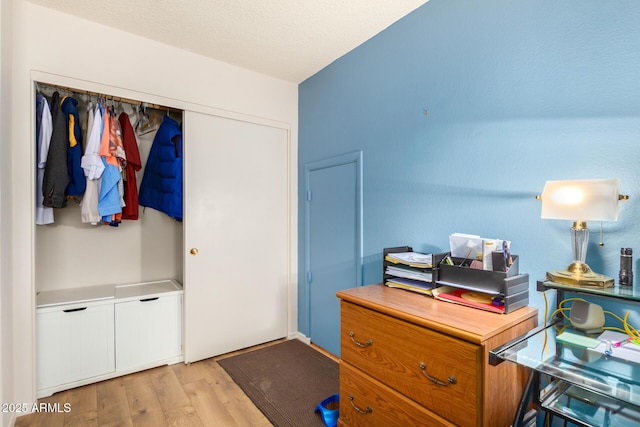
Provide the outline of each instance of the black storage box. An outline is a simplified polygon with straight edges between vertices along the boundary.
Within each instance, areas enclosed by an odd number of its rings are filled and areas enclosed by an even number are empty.
[[[467,265],[461,265],[466,261],[462,258],[450,258],[454,265],[445,264],[441,262],[438,266],[438,284],[446,285],[493,294],[503,294],[506,296],[515,293],[511,288],[516,287],[521,290],[518,286],[522,284],[523,279],[528,282],[528,275],[519,275],[519,257],[516,255],[512,255],[512,264],[506,272],[500,271],[493,271],[471,268]],[[526,276],[526,280],[525,278],[517,276]]]
[[[386,260],[386,256],[391,253],[413,252],[413,248],[409,246],[401,246],[399,247],[383,248],[383,282],[392,277],[386,273],[386,269],[388,265],[393,265],[395,264]],[[438,254],[432,254],[432,267],[426,268],[412,267],[413,270],[425,272],[428,271],[432,273],[432,282],[435,284],[438,278],[438,268],[439,264],[443,258],[448,254],[446,253],[440,253]]]
[[[519,308],[527,306],[529,301],[529,274],[519,274],[519,259],[517,255],[512,256],[513,263],[506,272],[475,269],[469,267],[463,258],[451,258],[454,265],[450,265],[442,263],[438,264],[437,285],[445,285],[479,292],[504,296],[505,314],[509,313]]]

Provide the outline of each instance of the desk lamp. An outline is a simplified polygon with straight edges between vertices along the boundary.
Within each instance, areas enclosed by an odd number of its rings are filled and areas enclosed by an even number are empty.
[[[580,287],[610,287],[614,285],[614,279],[594,272],[585,262],[589,238],[589,230],[585,221],[617,221],[618,215],[619,201],[628,199],[628,196],[619,194],[620,183],[619,179],[595,179],[591,180],[547,181],[541,196],[542,204],[542,219],[551,219],[574,220],[571,230],[573,257],[573,262],[564,270],[551,271],[547,272],[547,278],[553,282]]]

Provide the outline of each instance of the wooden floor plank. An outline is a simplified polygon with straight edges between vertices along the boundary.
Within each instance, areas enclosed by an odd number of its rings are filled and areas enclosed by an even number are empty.
[[[133,426],[130,415],[130,411],[122,377],[117,378],[101,382],[96,385],[96,394],[98,410],[98,421],[100,426]]]
[[[135,426],[163,427],[167,426],[165,415],[156,393],[149,371],[142,372],[129,375],[123,378],[123,383],[128,401],[131,418]]]
[[[132,415],[132,422],[134,426],[139,427],[163,427],[168,426],[168,424],[164,413],[161,409],[160,411],[152,411],[148,412],[144,411]]]
[[[220,401],[207,381],[204,378],[188,384],[184,386],[185,391],[203,423],[208,426],[233,426],[236,424],[234,419],[228,411],[224,403]]]
[[[65,425],[83,425],[81,424],[76,424],[82,420],[87,423],[86,425],[98,425],[90,423],[92,419],[95,419],[97,424],[97,401],[96,384],[92,384],[65,391],[63,397],[65,401],[64,403],[68,403],[71,411],[65,414]]]
[[[173,409],[166,415],[167,419],[167,424],[171,427],[210,427],[201,421],[198,415],[193,407],[189,405]]]
[[[71,413],[66,415],[64,422],[64,427],[97,427],[100,425],[98,421],[98,411],[88,411],[80,413],[73,415],[73,410]]]
[[[211,378],[210,385],[219,400],[223,402],[229,412],[236,421],[238,425],[245,426],[266,427],[273,426],[264,415],[254,404],[248,405],[246,403],[247,396],[242,390],[219,364],[210,358],[209,360],[203,361],[203,367],[207,368],[208,373],[207,378]]]
[[[190,383],[195,382],[201,379],[205,376],[207,372],[203,368],[203,361],[200,361],[188,364],[182,363],[177,363],[170,366],[179,381],[183,386]]]
[[[159,402],[165,414],[173,408],[177,408],[190,405],[190,402],[174,372],[169,366],[164,366],[150,371],[151,380]]]

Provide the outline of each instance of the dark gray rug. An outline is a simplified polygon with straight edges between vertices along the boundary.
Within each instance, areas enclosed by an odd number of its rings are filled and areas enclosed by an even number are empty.
[[[333,360],[298,340],[294,339],[217,361],[273,424],[278,427],[323,427],[324,423],[319,413],[314,412],[315,407],[323,400],[339,391],[339,365]]]

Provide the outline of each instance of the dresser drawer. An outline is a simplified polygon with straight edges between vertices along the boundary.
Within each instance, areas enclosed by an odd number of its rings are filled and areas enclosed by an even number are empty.
[[[342,362],[340,366],[340,421],[349,427],[402,426],[429,426],[437,427],[446,426],[451,427],[455,425],[444,420],[402,395],[359,371],[347,363]]]
[[[482,351],[481,347],[345,301],[341,301],[341,360],[356,366],[364,372],[446,419],[460,426],[479,425],[482,419],[480,397],[482,366]],[[341,400],[346,399],[345,395],[341,394]],[[346,406],[341,403],[341,410]]]

